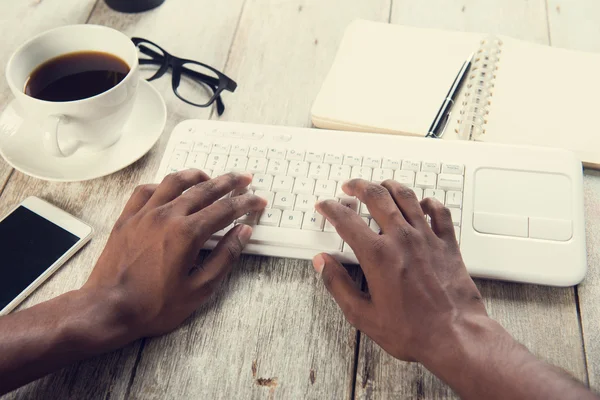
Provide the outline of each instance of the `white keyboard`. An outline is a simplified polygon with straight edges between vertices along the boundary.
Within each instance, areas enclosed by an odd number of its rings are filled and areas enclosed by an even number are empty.
[[[472,276],[560,286],[574,285],[582,281],[587,269],[585,246],[581,163],[570,153],[562,150],[360,133],[194,120],[188,120],[179,124],[173,131],[155,179],[158,183],[167,174],[188,168],[199,168],[213,177],[232,171],[249,171],[254,175],[250,190],[269,201],[263,213],[246,215],[235,223],[251,224],[255,231],[245,253],[292,258],[310,259],[319,252],[328,252],[343,262],[358,263],[351,248],[344,243],[329,223],[313,209],[315,202],[327,198],[336,199],[357,212],[372,230],[380,231],[365,205],[341,192],[340,183],[352,178],[360,178],[375,182],[393,179],[412,188],[418,198],[435,197],[450,209],[456,233],[467,268]],[[217,242],[233,225],[214,235],[205,248],[213,248]]]

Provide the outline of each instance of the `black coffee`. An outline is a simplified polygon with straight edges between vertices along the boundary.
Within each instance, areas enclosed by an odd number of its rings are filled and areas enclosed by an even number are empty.
[[[78,100],[94,96],[104,92],[119,84],[129,72],[129,67],[126,62],[118,57],[108,53],[92,51],[84,51],[65,54],[47,61],[36,68],[31,74],[26,84],[24,92],[28,95],[41,100],[60,102]]]

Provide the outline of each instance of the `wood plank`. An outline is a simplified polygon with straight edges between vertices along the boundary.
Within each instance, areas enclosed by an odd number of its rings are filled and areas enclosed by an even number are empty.
[[[586,232],[588,263],[588,274],[582,284],[578,288],[580,315],[586,355],[589,384],[595,391],[600,391],[600,307],[599,303],[600,291],[600,171],[586,170],[584,174],[584,186],[586,225]],[[548,0],[548,15],[550,39],[553,46],[561,47],[584,51],[600,52],[600,3],[592,0],[579,0],[570,2],[554,0]]]
[[[0,46],[0,60],[4,60],[0,64],[0,113],[9,104],[13,97],[5,77],[5,70],[7,61],[14,51],[24,42],[31,37],[42,32],[64,24],[85,22],[97,0],[26,0],[24,1],[9,1],[0,3],[0,36],[2,40],[2,46]],[[0,157],[0,194],[8,180],[13,168]]]
[[[574,293],[572,288],[555,288],[478,280],[476,282],[484,297],[489,314],[498,321],[519,341],[540,357],[564,368],[580,380],[586,381],[586,373]],[[406,0],[395,0],[392,14],[392,23],[405,24],[422,27],[497,33],[540,43],[548,43],[545,6],[544,1],[523,2],[519,0],[503,0],[483,2],[471,1],[440,1],[423,3]],[[363,399],[407,398],[443,399],[457,397],[443,383],[419,365],[406,363],[394,360],[369,339],[361,335],[356,385],[356,397]],[[529,21],[525,25],[519,21]]]
[[[186,105],[172,94],[170,77],[166,76],[153,83],[163,95],[166,101],[169,115],[166,129],[159,143],[141,160],[120,172],[104,178],[82,183],[52,183],[30,178],[16,171],[0,199],[0,213],[4,213],[9,208],[29,195],[36,195],[49,201],[90,223],[96,230],[93,240],[30,297],[20,308],[27,307],[81,286],[87,278],[105,244],[113,224],[136,184],[152,181],[159,163],[171,130],[180,120],[193,117],[203,119],[209,118],[211,110]],[[89,22],[113,27],[133,36],[141,36],[156,42],[175,55],[200,60],[222,69],[225,64],[241,8],[242,1],[224,3],[207,0],[188,2],[184,0],[168,0],[163,6],[147,13],[130,15],[118,13],[108,8],[102,0],[98,3]],[[126,348],[101,357],[74,365],[14,392],[12,396],[16,398],[125,398],[130,387],[130,378],[141,349],[141,340]],[[157,356],[164,358],[169,355],[158,349]],[[51,12],[58,10],[59,6],[54,2]],[[177,30],[173,26],[173,21],[178,21]]]
[[[344,321],[341,313],[313,271],[310,262],[256,257],[244,257],[214,303],[204,308],[184,327],[173,334],[147,343],[138,366],[131,391],[133,397],[154,398],[176,397],[185,398],[349,398],[352,390],[356,338],[355,331]],[[390,7],[388,0],[340,0],[321,2],[294,0],[247,0],[226,70],[239,83],[238,90],[230,98],[224,119],[237,121],[304,126],[310,125],[309,110],[332,61],[346,25],[357,17],[386,21]]]

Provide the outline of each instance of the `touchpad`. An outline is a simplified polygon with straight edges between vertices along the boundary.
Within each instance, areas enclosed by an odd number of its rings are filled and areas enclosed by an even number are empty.
[[[572,235],[572,227],[571,181],[567,176],[556,174],[485,168],[476,170],[474,188],[474,208],[473,225],[475,230],[482,233],[551,240],[569,240]]]

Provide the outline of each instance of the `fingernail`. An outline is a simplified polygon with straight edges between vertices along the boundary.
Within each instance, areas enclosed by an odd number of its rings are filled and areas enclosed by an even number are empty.
[[[240,176],[249,178],[250,179],[254,178],[253,177],[253,174],[249,172],[242,172],[244,173],[240,173]]]
[[[348,194],[347,192],[349,180],[347,180],[342,183],[341,188],[344,193]]]
[[[240,224],[241,228],[239,228],[239,230],[237,234],[237,236],[240,242],[244,244],[248,242],[251,236],[252,232],[252,228],[249,226],[244,224]]]
[[[319,254],[315,256],[312,261],[313,262],[313,266],[316,272],[320,274],[321,274],[325,264],[325,261],[322,255]]]

